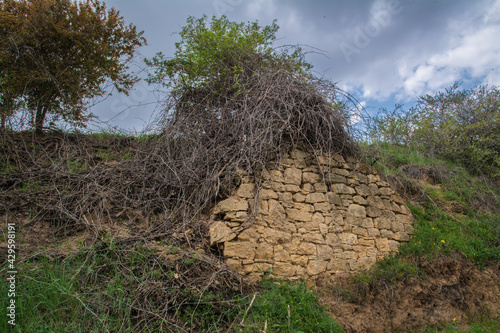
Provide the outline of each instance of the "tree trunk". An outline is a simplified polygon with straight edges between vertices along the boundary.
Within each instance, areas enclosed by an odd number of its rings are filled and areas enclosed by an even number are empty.
[[[35,133],[38,134],[39,134],[43,133],[43,126],[46,114],[47,109],[45,106],[41,105],[39,105],[38,107],[37,105],[37,110],[35,118]]]

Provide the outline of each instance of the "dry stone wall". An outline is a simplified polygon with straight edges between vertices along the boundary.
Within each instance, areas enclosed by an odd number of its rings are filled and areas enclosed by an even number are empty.
[[[400,243],[408,241],[412,233],[412,216],[401,197],[390,188],[389,184],[381,180],[373,167],[358,163],[353,159],[344,160],[341,156],[310,155],[296,149],[266,170],[256,179],[242,176],[242,182],[234,195],[218,203],[213,210],[210,238],[212,246],[217,246],[222,250],[228,265],[252,279],[259,279],[263,273],[270,272],[273,276],[290,279],[303,278],[314,278],[325,274],[332,275],[342,272],[354,272],[369,268],[377,259],[397,250]]]

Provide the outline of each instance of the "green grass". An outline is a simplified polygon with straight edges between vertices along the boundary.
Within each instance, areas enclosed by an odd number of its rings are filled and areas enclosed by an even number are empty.
[[[264,279],[262,283],[263,288],[256,298],[246,317],[243,318],[244,328],[244,332],[256,332],[263,329],[267,324],[267,332],[291,332],[295,333],[304,332],[343,332],[342,329],[319,304],[315,294],[302,283],[294,284],[289,282]]]

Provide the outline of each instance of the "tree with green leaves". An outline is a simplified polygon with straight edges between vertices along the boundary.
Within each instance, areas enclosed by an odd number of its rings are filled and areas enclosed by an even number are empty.
[[[128,72],[128,66],[137,48],[147,42],[133,24],[126,25],[118,11],[113,8],[108,10],[103,2],[96,0],[77,1],[65,0],[5,0],[0,3],[0,41],[1,115],[3,119],[17,111],[21,104],[28,111],[30,122],[37,132],[42,132],[45,124],[49,118],[53,121],[62,120],[81,127],[93,116],[88,109],[88,100],[103,95],[106,91],[105,83],[111,81],[118,92],[127,92],[139,78]]]

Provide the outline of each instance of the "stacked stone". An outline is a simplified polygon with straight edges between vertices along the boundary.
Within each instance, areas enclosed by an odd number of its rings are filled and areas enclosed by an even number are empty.
[[[263,171],[259,178],[260,184],[258,191],[255,180],[243,176],[243,182],[233,196],[217,204],[213,211],[213,222],[210,230],[211,244],[223,249],[228,265],[253,279],[258,279],[264,272],[270,272],[273,276],[292,279],[316,277],[321,274],[335,274],[341,272],[354,272],[369,268],[377,259],[397,250],[401,242],[409,241],[412,230],[412,216],[401,197],[395,193],[386,182],[381,180],[373,167],[357,163],[355,159],[344,160],[343,156],[312,156],[296,149],[281,159],[275,168]]]

